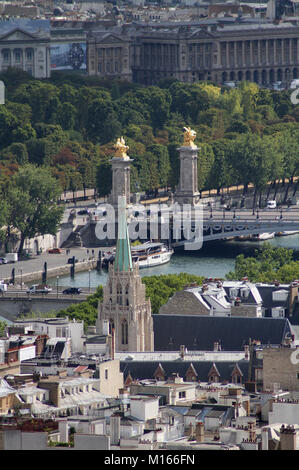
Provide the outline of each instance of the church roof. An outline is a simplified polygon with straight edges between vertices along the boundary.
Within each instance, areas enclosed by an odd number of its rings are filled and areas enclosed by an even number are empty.
[[[206,382],[208,381],[211,368],[215,365],[217,368],[221,381],[225,380],[231,382],[232,374],[236,365],[236,361],[217,361],[217,363],[210,361],[163,361],[162,363],[157,361],[137,361],[139,360],[130,361],[120,360],[120,369],[124,374],[125,379],[130,375],[133,380],[139,380],[154,379],[156,371],[160,364],[164,371],[166,380],[174,373],[178,373],[181,378],[187,379],[187,373],[191,363],[197,375],[197,381]],[[248,360],[242,360],[238,362],[238,366],[243,376],[243,380],[246,381],[248,376]]]
[[[283,342],[286,335],[291,332],[291,326],[289,322],[286,318],[246,317],[218,317],[187,315],[169,315],[158,314],[152,315],[154,328],[154,347],[155,351],[179,351],[181,345],[183,345],[190,351],[194,350],[209,351],[213,350],[214,344],[216,342],[220,343],[222,351],[244,351],[244,346],[249,344],[249,340],[257,340],[263,345],[271,344],[274,345],[279,345]]]
[[[129,239],[127,223],[126,214],[126,201],[125,197],[119,197],[118,223],[118,235],[115,258],[114,267],[115,272],[124,272],[132,271],[133,267],[131,252],[130,239]]]

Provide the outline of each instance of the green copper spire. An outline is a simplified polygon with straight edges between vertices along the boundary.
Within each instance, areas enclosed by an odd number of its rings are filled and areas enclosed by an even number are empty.
[[[126,216],[126,198],[123,196],[119,196],[118,201],[118,236],[116,250],[116,255],[115,259],[114,268],[115,272],[132,271],[133,267],[131,252],[130,239],[129,239],[127,223]]]

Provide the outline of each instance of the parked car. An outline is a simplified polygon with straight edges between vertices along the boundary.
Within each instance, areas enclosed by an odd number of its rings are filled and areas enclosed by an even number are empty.
[[[80,215],[85,215],[90,213],[91,212],[87,209],[83,209],[79,210],[77,214]]]
[[[8,260],[4,257],[0,257],[0,264],[7,264],[8,262]]]
[[[81,289],[76,287],[72,287],[68,288],[64,290],[63,289],[63,294],[75,294],[77,295],[81,293]]]
[[[6,258],[8,263],[14,263],[18,261],[18,253],[6,253],[5,258]]]
[[[36,285],[32,285],[27,291],[27,293],[47,293],[52,291],[52,288],[46,285],[40,284],[42,285],[34,284]]]
[[[50,254],[60,254],[62,253],[62,249],[58,248],[52,248],[54,249],[49,249],[48,252]]]
[[[277,206],[277,204],[275,200],[268,200],[267,203],[267,208],[270,209],[275,209]]]
[[[68,259],[68,264],[72,264],[73,262],[73,257],[72,257]],[[76,259],[75,257],[75,263],[79,262],[78,261],[77,257]]]

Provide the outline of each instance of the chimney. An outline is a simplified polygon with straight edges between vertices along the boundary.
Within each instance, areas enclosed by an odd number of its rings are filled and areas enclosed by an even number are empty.
[[[120,439],[120,422],[121,418],[120,414],[114,413],[116,414],[111,415],[110,418],[110,441],[111,445],[119,445]]]
[[[246,345],[244,346],[245,358],[247,361],[249,358],[249,347],[250,346]]]
[[[280,429],[280,450],[296,450],[296,432],[294,428],[294,426],[289,425],[285,427],[283,424]]]
[[[59,420],[59,424],[60,440],[62,442],[68,442],[69,440],[68,424],[67,420],[61,420],[60,422]]]
[[[105,335],[109,335],[109,320],[103,320],[102,325],[102,334]]]
[[[196,442],[203,442],[204,440],[204,423],[202,422],[198,422],[196,425],[195,435],[196,439]]]
[[[293,282],[290,284],[289,295],[289,314],[292,315],[292,313],[295,301],[298,299],[298,284],[297,282]]]
[[[214,342],[213,349],[214,353],[215,351],[219,351],[220,350],[219,346],[219,342]]]
[[[180,345],[180,355],[181,359],[183,359],[185,355],[186,351],[185,345]]]
[[[269,446],[268,429],[266,428],[262,428],[261,434],[262,438],[262,450],[269,450]]]

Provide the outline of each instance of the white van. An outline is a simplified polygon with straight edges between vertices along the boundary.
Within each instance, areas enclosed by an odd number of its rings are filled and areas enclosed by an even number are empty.
[[[275,200],[268,200],[267,203],[267,208],[270,209],[274,209],[278,206],[277,205]]]

